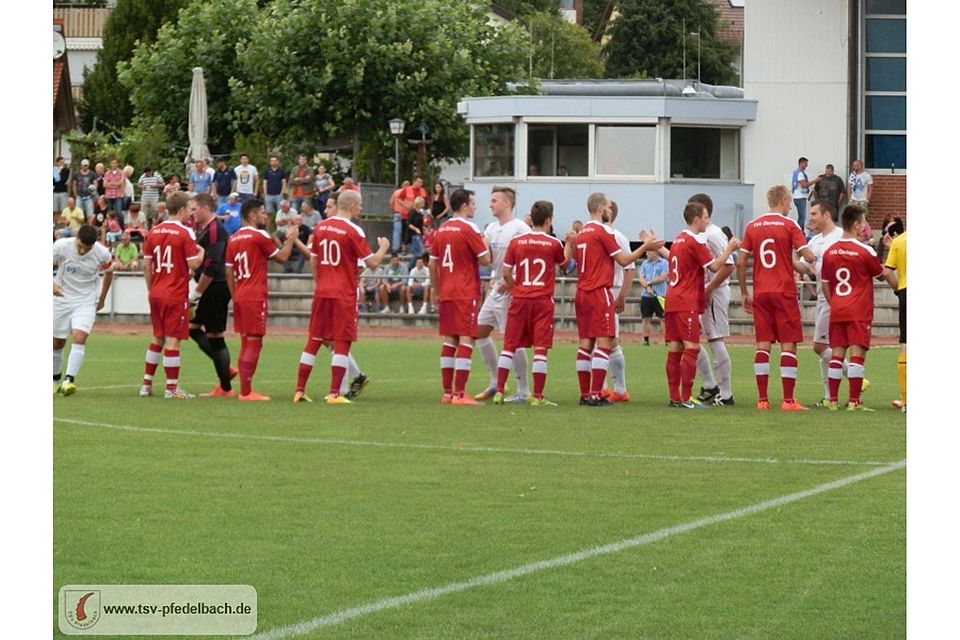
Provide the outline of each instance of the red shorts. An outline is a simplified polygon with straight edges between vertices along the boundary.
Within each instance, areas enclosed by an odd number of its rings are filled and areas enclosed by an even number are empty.
[[[356,342],[358,335],[358,316],[356,300],[343,300],[335,298],[323,298],[315,297],[312,304],[309,328],[309,334],[312,338],[330,341],[337,341]]]
[[[467,300],[453,300],[441,301],[438,306],[439,318],[439,335],[444,336],[477,338],[477,316],[479,309],[479,299],[469,299]]]
[[[842,321],[838,322],[831,322],[829,326],[829,343],[830,347],[842,347],[846,348],[854,345],[869,350],[871,342],[872,324],[866,321]]]
[[[601,337],[615,337],[616,333],[615,320],[615,300],[609,288],[600,288],[588,291],[577,290],[575,297],[575,315],[580,339],[591,339]]]
[[[700,314],[695,311],[674,311],[665,313],[664,326],[665,338],[667,342],[680,342],[699,343],[701,339],[701,335]]]
[[[233,302],[234,328],[235,332],[242,335],[263,336],[266,334],[266,321],[268,313],[268,307],[266,299],[261,301],[253,301]]]
[[[183,340],[189,337],[188,301],[174,301],[157,299],[150,297],[149,302],[151,320],[153,331],[153,336],[157,338],[177,338]]]
[[[799,303],[796,294],[760,293],[755,296],[753,304],[753,314],[756,338],[756,342],[799,343],[803,342],[803,335]]]
[[[504,349],[511,352],[523,347],[530,347],[550,349],[553,345],[555,303],[552,297],[545,296],[534,298],[513,298],[509,308],[504,339]]]

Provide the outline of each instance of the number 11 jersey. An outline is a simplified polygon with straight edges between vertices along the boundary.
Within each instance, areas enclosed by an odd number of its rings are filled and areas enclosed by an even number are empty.
[[[225,265],[233,267],[235,284],[233,302],[256,302],[265,301],[268,296],[268,262],[279,250],[266,231],[246,225],[230,237],[227,246]]]

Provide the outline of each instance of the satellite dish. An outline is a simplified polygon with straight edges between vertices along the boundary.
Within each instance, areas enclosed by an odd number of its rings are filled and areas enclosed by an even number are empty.
[[[66,44],[62,35],[58,31],[53,31],[53,59],[55,60],[63,56],[66,51]]]

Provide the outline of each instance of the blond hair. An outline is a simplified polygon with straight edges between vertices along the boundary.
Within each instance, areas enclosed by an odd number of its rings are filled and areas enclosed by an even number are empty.
[[[792,197],[789,189],[785,185],[780,184],[770,187],[767,193],[767,202],[769,207],[773,208],[781,204],[785,199],[789,199]]]

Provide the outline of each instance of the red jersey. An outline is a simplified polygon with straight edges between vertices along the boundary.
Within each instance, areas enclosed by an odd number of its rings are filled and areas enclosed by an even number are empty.
[[[373,253],[367,243],[362,229],[353,222],[338,216],[323,220],[316,225],[311,241],[310,252],[317,264],[317,279],[314,297],[356,301],[357,289],[358,265],[371,257]]]
[[[612,288],[614,276],[614,261],[611,257],[622,251],[612,230],[597,221],[591,220],[583,225],[575,240],[575,258],[577,262],[578,274],[577,290],[588,291],[603,288]]]
[[[741,250],[748,254],[754,254],[753,273],[754,293],[773,293],[796,294],[796,289],[793,266],[793,249],[799,250],[807,247],[807,242],[802,231],[796,222],[777,213],[768,213],[750,222],[745,229],[741,246]]]
[[[883,268],[873,249],[855,239],[844,238],[835,242],[824,254],[821,272],[821,281],[824,287],[829,287],[830,295],[830,322],[847,322],[852,321],[871,322],[873,318],[874,304],[873,278],[882,274]]]
[[[168,220],[155,226],[149,233],[142,249],[146,268],[151,268],[152,274],[149,297],[165,301],[184,302],[188,301],[189,291],[190,270],[186,260],[198,257],[200,253],[192,230],[175,220]]]
[[[225,266],[233,267],[235,284],[232,299],[236,302],[257,302],[266,300],[268,293],[268,260],[280,252],[267,232],[250,226],[244,226],[228,239],[225,261]]]
[[[688,230],[683,230],[672,243],[670,251],[668,288],[666,293],[665,312],[690,311],[701,313],[705,310],[704,268],[715,260],[707,247],[705,237],[698,237]]]
[[[431,252],[431,260],[437,260],[437,288],[440,301],[465,300],[479,299],[481,294],[478,259],[488,252],[478,228],[470,221],[459,217],[444,222],[436,232]]]
[[[552,297],[555,289],[556,275],[556,267],[565,264],[564,245],[557,239],[542,232],[530,232],[513,238],[508,245],[502,267],[514,269],[514,285],[511,292],[513,298],[529,298]]]

